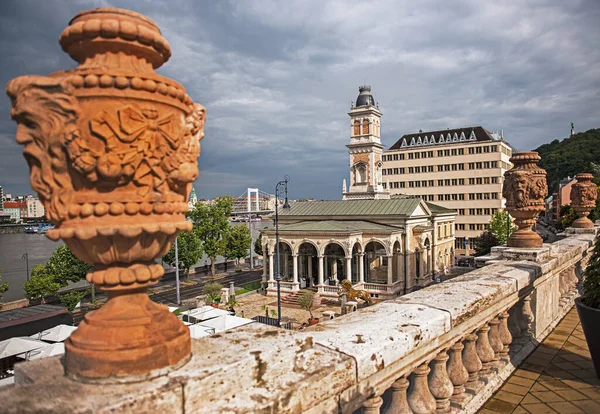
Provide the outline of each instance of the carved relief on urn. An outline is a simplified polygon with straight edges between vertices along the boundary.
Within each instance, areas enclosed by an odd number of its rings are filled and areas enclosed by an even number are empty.
[[[170,58],[171,50],[155,23],[143,15],[122,9],[102,8],[77,14],[60,36],[61,47],[79,64],[78,68],[45,76],[22,76],[9,82],[6,89],[13,105],[11,116],[18,124],[16,139],[24,148],[24,155],[30,167],[31,184],[45,206],[48,218],[57,226],[46,234],[53,240],[61,238],[77,257],[95,266],[86,279],[108,292],[109,301],[97,311],[89,313],[66,343],[66,370],[70,375],[87,380],[99,378],[144,375],[187,361],[192,350],[188,329],[164,307],[149,300],[146,289],[163,275],[163,268],[153,260],[167,253],[179,231],[190,231],[192,226],[185,218],[191,185],[198,175],[197,165],[205,118],[204,107],[193,102],[179,83],[156,74],[155,70]]]
[[[541,159],[536,152],[520,152],[514,153],[510,161],[515,166],[504,174],[505,178],[502,194],[506,201],[506,208],[515,219],[518,230],[512,233],[508,240],[507,245],[511,247],[534,248],[543,246],[543,239],[532,229],[535,224],[537,215],[544,210],[544,199],[548,193],[546,178],[546,171],[538,166],[537,162]]]
[[[576,175],[577,182],[572,185],[570,196],[571,200],[571,204],[580,217],[572,223],[572,227],[577,228],[593,228],[594,224],[587,216],[594,207],[595,209],[598,190],[596,184],[592,183],[593,174],[581,173]]]

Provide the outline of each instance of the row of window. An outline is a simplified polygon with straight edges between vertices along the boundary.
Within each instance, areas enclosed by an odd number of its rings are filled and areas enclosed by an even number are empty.
[[[382,169],[382,175],[396,175],[422,173],[427,173],[451,171],[461,171],[465,170],[465,163],[458,163],[456,164],[443,164],[437,165],[408,167],[390,168]],[[498,161],[484,161],[482,162],[472,162],[467,164],[469,170],[482,169],[498,168]],[[509,169],[507,163],[502,162],[502,168]]]
[[[468,215],[486,215],[488,216],[493,214],[497,212],[499,210],[496,208],[472,208],[468,209],[458,209],[458,215],[460,215],[465,216],[468,210]],[[460,229],[459,227],[460,230],[465,230],[465,228]]]
[[[429,151],[422,151],[405,153],[395,154],[387,154],[383,155],[383,161],[392,161],[405,160],[405,155],[409,159],[416,159],[433,158],[436,151]],[[476,146],[467,148],[467,154],[477,154],[498,152],[498,145],[487,145],[483,146]],[[454,149],[437,150],[437,157],[445,157],[450,156],[465,155],[465,148],[456,148]],[[502,148],[502,152],[510,156],[510,151]]]
[[[455,178],[453,179],[423,180],[421,180],[419,185],[414,184],[411,186],[409,183],[409,187],[431,187],[435,186],[436,180],[438,187],[446,186],[450,186],[465,185],[466,181],[464,178]],[[468,185],[475,185],[498,184],[502,178],[499,177],[473,177],[468,179]],[[390,188],[406,188],[406,182],[390,182]],[[385,189],[387,183],[383,183]],[[412,183],[416,183],[420,181],[415,181]]]

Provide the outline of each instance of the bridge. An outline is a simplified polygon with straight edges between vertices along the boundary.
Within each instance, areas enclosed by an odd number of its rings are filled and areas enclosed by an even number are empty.
[[[273,213],[275,208],[275,195],[268,193],[257,188],[249,188],[240,195],[234,198],[234,202],[232,215],[267,215]]]

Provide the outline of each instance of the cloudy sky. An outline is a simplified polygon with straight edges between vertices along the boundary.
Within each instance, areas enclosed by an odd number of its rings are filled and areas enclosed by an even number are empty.
[[[76,66],[60,49],[57,38],[70,19],[79,11],[104,6],[124,7],[145,14],[158,23],[173,50],[173,58],[157,71],[182,83],[192,98],[207,107],[208,117],[200,162],[201,173],[195,185],[199,197],[213,197],[222,194],[239,195],[249,186],[271,192],[285,174],[291,175],[290,197],[340,198],[342,179],[348,177],[348,157],[345,145],[349,140],[348,110],[362,83],[370,84],[382,111],[382,140],[388,148],[403,134],[423,130],[481,125],[493,131],[502,129],[507,140],[518,149],[527,150],[568,135],[570,121],[581,131],[600,126],[600,1],[556,0],[388,1],[314,0],[182,1],[4,0],[0,1],[0,79],[3,83],[22,74],[45,74]],[[0,97],[0,183],[8,193],[30,193],[27,166],[14,139],[15,123],[9,120],[10,101]]]

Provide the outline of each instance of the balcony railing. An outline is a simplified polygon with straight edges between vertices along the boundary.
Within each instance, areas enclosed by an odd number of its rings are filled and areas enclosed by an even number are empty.
[[[594,236],[582,234],[561,240],[551,245],[550,254],[539,262],[523,260],[500,260],[464,275],[317,325],[307,330],[291,332],[255,323],[217,335],[193,341],[193,357],[186,365],[161,377],[133,384],[96,385],[76,382],[65,377],[58,357],[16,365],[16,388],[0,391],[4,407],[18,407],[21,412],[35,411],[37,406],[46,411],[103,411],[97,407],[122,411],[149,410],[167,412],[207,412],[350,413],[362,408],[364,413],[376,413],[381,411],[431,413],[435,411],[447,413],[451,406],[459,412],[475,413],[517,366],[554,327],[572,306],[579,274],[586,265]]]

